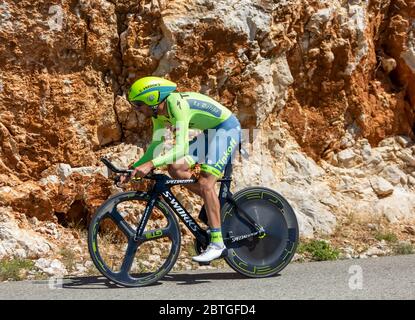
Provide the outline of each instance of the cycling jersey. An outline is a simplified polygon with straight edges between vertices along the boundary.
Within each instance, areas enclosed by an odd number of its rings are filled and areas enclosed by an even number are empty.
[[[133,165],[134,168],[150,160],[156,168],[168,164],[170,164],[179,159],[184,158],[191,167],[196,162],[201,163],[194,153],[189,156],[189,129],[198,129],[203,130],[216,129],[229,130],[235,127],[237,134],[233,131],[231,139],[222,139],[219,135],[212,139],[213,135],[206,141],[201,144],[206,145],[204,161],[201,170],[206,171],[219,177],[223,172],[226,164],[240,140],[240,126],[238,120],[233,116],[231,111],[214,100],[202,94],[191,92],[180,93],[174,92],[167,97],[166,102],[168,116],[159,115],[156,117],[152,117],[153,127],[153,139],[142,158]],[[175,146],[163,155],[155,154],[156,148],[164,141],[159,136],[158,130],[165,128],[168,126],[174,126],[176,137],[176,142]],[[212,156],[213,152],[207,152],[214,149],[219,151]]]

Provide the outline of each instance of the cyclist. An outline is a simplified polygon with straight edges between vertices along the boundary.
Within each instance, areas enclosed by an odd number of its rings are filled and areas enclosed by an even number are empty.
[[[169,174],[175,179],[188,179],[192,178],[191,168],[198,162],[201,166],[201,171],[197,183],[184,185],[191,191],[202,197],[207,215],[210,232],[210,244],[204,252],[192,258],[196,262],[207,262],[222,257],[226,253],[221,232],[220,205],[217,194],[215,190],[216,180],[223,175],[226,165],[232,158],[234,152],[239,144],[241,128],[238,120],[229,109],[207,96],[194,92],[176,92],[177,84],[162,78],[150,76],[142,78],[134,82],[129,91],[128,99],[135,109],[146,116],[152,118],[153,128],[153,139],[143,156],[132,165],[134,169],[131,177],[138,176],[143,177],[155,168],[167,165]],[[175,146],[160,156],[163,140],[159,130],[164,129],[168,126],[172,126],[175,132]],[[204,131],[189,142],[189,128],[202,130]],[[122,182],[126,182],[128,178],[122,178]]]

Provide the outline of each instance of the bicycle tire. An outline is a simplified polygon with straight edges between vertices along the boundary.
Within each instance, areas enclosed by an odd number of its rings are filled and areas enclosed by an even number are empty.
[[[115,283],[122,286],[129,287],[135,287],[146,286],[155,283],[168,273],[174,265],[178,257],[180,251],[181,239],[180,227],[174,214],[164,201],[160,199],[156,200],[154,208],[158,208],[163,215],[167,222],[167,227],[163,229],[153,230],[144,234],[135,251],[134,250],[135,241],[134,240],[136,226],[131,227],[118,211],[117,207],[121,204],[134,200],[141,201],[145,203],[151,199],[147,192],[130,191],[117,194],[105,201],[97,210],[91,221],[88,231],[88,247],[93,263],[103,276]],[[130,274],[130,269],[123,271],[124,262],[127,269],[129,263],[131,269],[132,262],[127,261],[127,251],[123,261],[119,272],[114,272],[102,257],[100,250],[100,245],[98,240],[99,234],[103,232],[104,226],[101,231],[101,225],[108,218],[115,224],[125,236],[128,240],[127,249],[130,250],[129,258],[133,252],[134,256],[141,245],[150,241],[164,237],[169,238],[171,242],[171,247],[165,262],[156,272],[145,273],[142,277]],[[158,236],[151,238],[151,236],[155,234]]]
[[[236,207],[229,202],[224,205],[221,211],[222,229],[225,244],[228,249],[228,254],[225,258],[228,265],[237,272],[249,277],[257,278],[268,277],[276,274],[286,267],[291,260],[295,253],[299,237],[299,231],[297,219],[294,211],[288,202],[283,196],[271,189],[260,187],[249,187],[234,193],[233,198],[238,206],[242,207],[255,221],[265,229],[266,235],[262,238],[255,236],[238,241],[232,242],[229,237],[252,233],[256,231],[236,209]]]

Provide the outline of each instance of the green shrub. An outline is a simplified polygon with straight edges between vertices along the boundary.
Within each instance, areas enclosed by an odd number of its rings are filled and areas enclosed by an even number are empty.
[[[375,235],[375,239],[379,241],[385,240],[386,242],[393,243],[397,242],[398,238],[397,237],[394,233],[390,232],[382,233],[384,232],[377,232]]]
[[[26,259],[13,259],[9,260],[5,259],[0,261],[0,281],[13,280],[17,281],[24,279],[26,272],[32,270],[34,267],[34,262],[30,260]]]
[[[405,242],[401,242],[394,246],[393,250],[395,254],[400,255],[413,254],[414,252],[414,246],[410,243]]]
[[[332,248],[329,243],[321,240],[313,240],[304,243],[300,243],[297,252],[300,254],[310,255],[313,260],[319,261],[334,260],[338,259],[340,252],[336,248]]]
[[[64,265],[68,271],[69,272],[71,272],[75,270],[76,262],[76,255],[71,249],[67,248],[61,248],[60,253],[61,257],[62,256],[61,260]]]

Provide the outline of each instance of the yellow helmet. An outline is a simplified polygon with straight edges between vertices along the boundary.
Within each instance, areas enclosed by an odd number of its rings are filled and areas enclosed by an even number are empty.
[[[137,102],[141,102],[147,105],[151,106],[155,106],[159,104],[171,93],[176,90],[177,86],[176,84],[168,80],[159,77],[149,76],[135,81],[131,87],[128,94],[128,100],[132,103]]]

